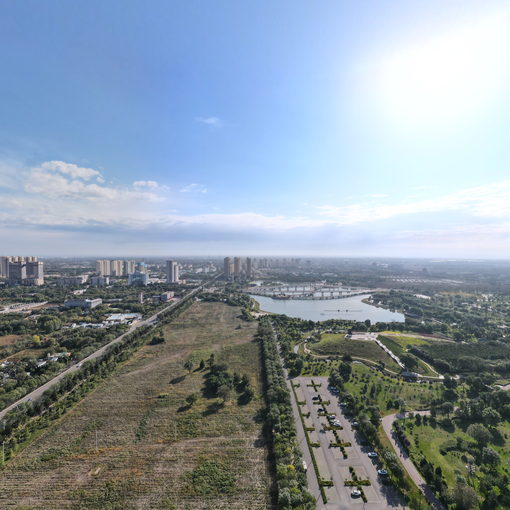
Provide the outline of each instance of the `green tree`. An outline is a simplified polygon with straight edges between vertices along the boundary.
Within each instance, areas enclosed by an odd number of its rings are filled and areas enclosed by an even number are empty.
[[[189,372],[187,373],[191,373],[192,370],[194,365],[191,359],[189,359],[183,364],[184,368]]]
[[[493,467],[497,466],[501,461],[501,459],[499,455],[496,451],[489,447],[484,447],[482,450],[482,463]]]
[[[485,446],[488,444],[492,437],[490,432],[484,425],[477,423],[469,425],[466,431],[480,446]]]
[[[474,508],[478,505],[478,500],[477,495],[474,489],[464,483],[457,483],[452,493],[452,498],[456,506],[456,510],[470,510]]]
[[[340,375],[344,382],[348,382],[352,372],[352,370],[351,363],[341,362],[338,368],[338,371]]]
[[[485,423],[489,426],[495,427],[497,424],[501,422],[501,416],[499,412],[491,407],[486,407],[482,412],[482,418]]]

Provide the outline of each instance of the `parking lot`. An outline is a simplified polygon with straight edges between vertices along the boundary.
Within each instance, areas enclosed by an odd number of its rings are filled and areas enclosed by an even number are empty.
[[[318,508],[332,509],[357,508],[368,510],[379,510],[405,508],[398,493],[392,488],[383,484],[384,474],[382,476],[376,471],[381,467],[377,458],[372,458],[368,455],[371,450],[369,446],[360,445],[360,437],[351,423],[344,414],[336,396],[328,388],[327,377],[298,377],[292,382],[299,385],[295,390],[298,402],[306,402],[299,406],[303,415],[311,443],[319,443],[321,447],[312,447],[322,480],[333,480],[333,487],[325,487],[328,503],[324,505],[319,499]],[[353,480],[353,471],[358,480],[370,480],[370,485],[363,487],[366,502],[358,495],[351,492],[357,488],[345,486],[345,481]],[[320,401],[329,402],[325,407],[330,418],[319,415]],[[351,446],[344,446],[346,459],[340,447],[330,447],[331,443],[338,443],[337,436],[341,443],[351,443]],[[332,430],[327,429],[336,423],[337,437]],[[307,469],[314,470],[311,464]],[[316,384],[313,388],[312,379]]]

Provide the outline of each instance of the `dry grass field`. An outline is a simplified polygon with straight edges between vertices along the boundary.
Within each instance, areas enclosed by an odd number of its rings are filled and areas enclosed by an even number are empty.
[[[217,303],[196,303],[165,329],[165,343],[145,346],[91,393],[8,464],[2,474],[0,489],[0,508],[95,510],[166,509],[272,509],[269,496],[271,482],[266,463],[267,452],[256,417],[263,404],[260,395],[259,345],[252,340],[258,324],[238,320],[239,308]],[[238,406],[236,393],[223,407],[215,398],[205,398],[202,393],[205,372],[196,369],[188,374],[182,363],[191,357],[197,368],[201,359],[207,360],[212,352],[216,361],[226,362],[232,371],[248,375],[257,393],[253,402]],[[190,408],[183,407],[184,399],[191,393],[197,393],[200,399]]]
[[[3,335],[5,336],[0,336],[0,346],[6,346],[14,344],[19,340],[17,339],[21,339],[23,337],[20,335]]]

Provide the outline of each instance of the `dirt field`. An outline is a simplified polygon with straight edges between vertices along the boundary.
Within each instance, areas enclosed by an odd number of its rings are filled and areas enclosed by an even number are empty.
[[[7,335],[3,336],[0,336],[0,346],[4,346],[11,345],[15,344],[18,340],[22,338],[22,336],[20,335]]]
[[[261,425],[255,420],[262,403],[259,393],[248,405],[238,405],[235,392],[225,406],[219,406],[217,398],[205,398],[202,393],[205,371],[194,370],[189,375],[182,363],[191,357],[197,368],[201,359],[207,360],[212,352],[216,361],[226,362],[232,371],[248,375],[254,388],[260,391],[259,374],[259,346],[252,341],[257,324],[236,319],[240,309],[217,303],[196,303],[165,330],[166,343],[145,346],[70,412],[6,466],[0,487],[0,508],[131,510],[136,509],[271,509],[269,498],[270,481],[266,464],[267,451],[261,436]],[[183,409],[184,398],[191,393],[199,394],[199,399],[192,407]]]

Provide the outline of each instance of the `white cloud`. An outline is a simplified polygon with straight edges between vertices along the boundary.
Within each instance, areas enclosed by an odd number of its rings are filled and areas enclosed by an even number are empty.
[[[41,164],[41,168],[48,171],[52,171],[59,172],[62,174],[71,176],[73,178],[77,178],[89,181],[92,177],[96,177],[97,182],[105,182],[100,172],[96,170],[90,168],[80,167],[74,164],[68,163],[61,161],[49,161]]]
[[[211,117],[196,117],[195,120],[200,123],[217,128],[221,127],[224,125],[222,120],[220,118],[213,116],[209,116]]]
[[[504,218],[510,216],[510,179],[499,183],[471,188],[422,200],[406,201],[400,203],[384,204],[363,203],[337,206],[333,205],[318,206],[318,210],[322,216],[339,225],[348,225],[387,219],[405,215],[456,211],[480,218]]]
[[[232,213],[219,213],[191,214],[177,213],[162,191],[166,188],[155,181],[139,180],[126,187],[91,182],[82,176],[98,179],[96,174],[77,172],[70,166],[49,167],[44,163],[36,167],[19,171],[20,179],[12,181],[13,187],[0,189],[0,227],[16,228],[19,233],[36,226],[38,230],[59,231],[63,236],[85,232],[94,237],[105,231],[113,245],[120,232],[142,239],[152,235],[161,241],[193,239],[200,242],[228,239],[234,242],[245,239],[281,239],[289,249],[297,243],[308,239],[309,245],[332,252],[341,248],[343,243],[356,243],[366,251],[380,243],[398,248],[408,246],[437,247],[436,253],[441,253],[440,246],[448,247],[463,246],[469,255],[469,244],[488,250],[490,246],[510,247],[510,180],[489,185],[471,188],[418,200],[391,201],[367,197],[365,202],[304,208],[302,214],[265,214],[251,210]],[[182,192],[205,193],[204,185],[193,183],[181,189]],[[12,175],[11,167],[0,164],[0,181],[4,175]]]
[[[192,183],[192,184],[187,185],[180,189],[181,194],[182,193],[207,193],[207,189],[204,185],[196,183]]]
[[[133,186],[136,188],[143,188],[143,187],[156,189],[157,188],[161,186],[155,181],[151,180],[140,180],[138,181],[133,182]]]

